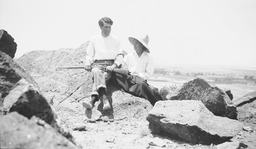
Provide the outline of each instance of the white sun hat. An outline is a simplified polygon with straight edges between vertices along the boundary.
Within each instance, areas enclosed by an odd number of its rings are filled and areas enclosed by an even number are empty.
[[[149,37],[150,36],[147,35],[143,36],[143,38],[134,37],[130,37],[128,38],[131,44],[134,45],[135,42],[138,41],[145,47],[145,51],[148,53],[150,53],[148,45],[149,41]]]

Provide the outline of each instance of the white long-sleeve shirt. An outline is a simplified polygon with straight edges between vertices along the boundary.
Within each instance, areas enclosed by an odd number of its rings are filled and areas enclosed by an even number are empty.
[[[87,49],[87,53],[85,61],[85,65],[91,65],[94,61],[95,60],[108,60],[113,59],[118,66],[122,63],[124,57],[118,54],[122,54],[120,43],[120,42],[117,37],[109,35],[110,36],[104,37],[100,34],[91,38]]]
[[[150,76],[153,75],[154,69],[154,64],[153,60],[148,53],[144,52],[143,52],[141,56],[139,57],[135,51],[125,56],[124,61],[124,67],[128,67],[127,68],[131,74],[140,76],[141,77],[145,79],[149,79]]]

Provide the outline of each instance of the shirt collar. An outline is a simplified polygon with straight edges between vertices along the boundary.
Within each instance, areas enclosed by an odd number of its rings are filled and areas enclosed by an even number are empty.
[[[142,55],[139,57],[138,55],[135,50],[134,52],[133,50],[133,54],[137,57],[139,58],[142,57],[143,57],[147,55],[147,52],[143,51]]]

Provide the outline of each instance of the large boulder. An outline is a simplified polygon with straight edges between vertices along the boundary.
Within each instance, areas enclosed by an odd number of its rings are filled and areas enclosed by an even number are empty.
[[[67,66],[72,67],[79,67],[83,66],[83,61],[86,55],[86,48],[89,42],[86,42],[76,49],[63,49],[48,51],[32,51],[27,53],[17,60],[17,63],[26,69],[35,80],[40,88],[40,89],[48,101],[48,102],[53,103],[54,106],[58,106],[59,103],[66,100],[80,100],[90,95],[91,88],[92,82],[92,78],[88,72],[83,69],[58,69],[58,68]]]
[[[0,117],[0,148],[23,148],[50,149],[76,149],[77,147],[67,139],[61,135],[55,130],[46,123],[38,118],[34,117],[29,120],[25,117],[15,112],[10,113],[10,114],[3,116]]]
[[[218,116],[221,116],[230,118],[235,119],[237,118],[237,113],[236,108],[232,103],[230,99],[227,94],[217,87],[211,87],[205,80],[198,78],[183,84],[183,86],[173,94],[170,98],[170,100],[197,100],[202,101],[205,106],[214,114]]]
[[[31,76],[12,59],[4,53],[0,52],[0,82],[1,80],[0,89],[0,113],[7,113],[15,111],[29,118],[35,115],[54,127],[57,127],[56,116],[51,107],[47,101],[38,89],[37,85]]]
[[[237,135],[242,129],[242,125],[239,121],[230,119],[225,117],[216,116],[209,111],[203,104],[201,101],[190,100],[190,101],[186,100],[178,101],[177,100],[173,101],[167,100],[169,101],[161,101],[157,102],[153,109],[149,113],[147,119],[149,122],[149,126],[153,133],[161,134],[166,135],[172,138],[180,139],[187,142],[195,144],[199,143],[204,144],[218,144],[228,140]]]
[[[15,111],[24,116],[28,118],[31,118],[32,116],[36,116],[40,118],[55,128],[56,126],[57,128],[56,116],[54,112],[49,104],[42,94],[41,96],[39,91],[34,89],[30,84],[23,79],[21,79],[14,87],[4,99],[3,106],[3,111],[9,113],[9,112],[13,112]]]
[[[247,94],[242,97],[239,98],[234,101],[235,106],[236,105],[238,113],[238,120],[241,121],[248,122],[256,124],[256,91]]]
[[[0,73],[1,77],[0,78],[1,82],[0,86],[1,96],[1,101],[8,93],[17,82],[22,78],[24,78],[26,81],[35,86],[37,86],[36,83],[32,77],[21,67],[6,54],[0,51]]]

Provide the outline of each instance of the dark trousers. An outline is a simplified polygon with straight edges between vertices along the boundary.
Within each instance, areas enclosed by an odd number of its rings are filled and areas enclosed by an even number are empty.
[[[139,77],[131,75],[128,73],[124,74],[120,74],[115,72],[112,72],[112,75],[111,80],[114,85],[120,88],[126,92],[138,97],[140,97],[146,99],[154,106],[157,101],[162,100],[162,98],[159,93],[157,88],[150,86],[147,82],[147,81]]]

